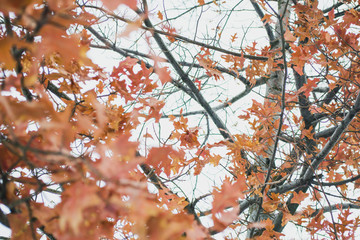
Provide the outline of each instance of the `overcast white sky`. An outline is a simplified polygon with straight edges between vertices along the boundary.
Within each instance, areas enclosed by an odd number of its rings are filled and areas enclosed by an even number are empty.
[[[223,30],[222,35],[223,43],[222,47],[232,49],[243,47],[255,41],[260,45],[267,45],[267,40],[266,33],[261,27],[261,23],[248,0],[242,1],[228,1],[223,4],[221,8],[217,8],[213,5],[203,7],[198,9],[175,20],[171,21],[171,25],[177,29],[180,34],[192,39],[201,41],[209,35],[214,36],[217,26],[226,26]],[[220,167],[215,168],[210,166],[205,168],[205,173],[196,177],[190,176],[183,177],[183,181],[178,184],[189,199],[211,192],[212,186],[221,184],[221,180],[228,174]],[[219,115],[225,120],[230,130],[235,133],[245,133],[250,131],[247,125],[237,118],[240,109],[244,110],[252,105],[252,98],[262,102],[262,96],[265,89],[263,87],[256,90],[244,99],[231,106],[227,111],[218,111]],[[151,18],[154,23],[159,22],[156,16],[157,12],[160,10],[164,16],[171,18],[180,14],[197,3],[196,0],[176,1],[172,0],[154,1],[149,1],[149,7],[152,11],[153,15]],[[243,86],[237,81],[231,78],[226,77],[223,82],[219,83],[216,82],[212,83],[222,85],[223,88],[217,88],[206,90],[205,98],[210,99],[220,95],[219,100],[225,100],[237,94],[243,90]],[[103,50],[90,50],[89,55],[94,62],[111,72],[112,67],[117,65],[121,58],[118,54],[111,51]],[[171,110],[175,108],[179,110],[183,106],[187,111],[201,110],[202,108],[195,104],[185,105],[177,99],[183,93],[179,93],[168,99],[164,109],[166,114],[173,113]],[[136,39],[137,41],[137,50],[146,53],[150,52],[146,42],[138,39],[143,32],[140,30],[131,34],[127,40],[120,40],[120,47],[126,47],[131,46]],[[198,53],[199,48],[187,44],[187,49],[180,52],[176,50],[176,43],[172,44],[175,56],[179,57],[179,60],[193,61],[193,57]],[[289,223],[284,232],[287,236],[283,239],[308,239],[309,235],[301,228],[296,227]],[[161,137],[166,138],[170,133],[172,129],[165,119],[161,121]],[[142,133],[146,131],[159,133],[159,127],[153,121],[149,121],[146,125]],[[191,124],[201,122],[204,135],[206,132],[206,121],[198,116],[189,117]],[[43,194],[44,202],[50,205],[58,201],[58,198],[51,194]],[[9,230],[0,226],[0,236],[7,236],[11,235]],[[217,153],[224,156],[222,163],[226,166],[226,158],[224,149],[218,148]],[[106,21],[103,25],[109,33],[115,28]],[[237,33],[238,38],[233,44],[228,40],[233,33]],[[326,7],[331,6],[334,1],[318,1]],[[236,7],[230,17],[223,9],[231,9]],[[210,141],[213,142],[221,139],[221,136],[211,136]],[[156,145],[156,141],[147,140],[147,146]],[[204,207],[209,206],[210,202],[200,202]],[[218,61],[221,62],[220,53],[216,55]],[[223,236],[219,235],[215,239],[223,239]],[[194,69],[191,74],[197,75]],[[237,111],[236,116],[230,113]],[[121,26],[117,31],[121,33]],[[179,56],[183,53],[182,60]],[[219,105],[216,102],[212,106]],[[138,137],[134,134],[134,140]],[[221,91],[221,89],[226,89],[226,91]],[[274,2],[270,3],[275,6]],[[216,128],[211,124],[212,128]]]

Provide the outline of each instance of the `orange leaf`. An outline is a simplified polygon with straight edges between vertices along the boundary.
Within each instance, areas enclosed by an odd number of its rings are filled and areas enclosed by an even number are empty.
[[[284,35],[284,38],[286,42],[294,42],[298,39],[292,34],[292,32],[288,30]]]
[[[186,235],[188,239],[192,239],[197,240],[207,239],[207,237],[206,230],[204,229],[195,222],[193,222],[192,226],[193,227],[186,231]]]
[[[4,68],[5,67],[11,70],[15,67],[15,61],[12,56],[11,51],[11,49],[16,40],[14,38],[14,40],[10,38],[6,37],[8,38],[2,39],[0,41],[0,67],[2,64]]]
[[[102,0],[102,1],[107,8],[111,10],[115,10],[120,4],[124,4],[131,8],[135,10],[137,7],[137,0]]]
[[[155,147],[151,149],[150,150],[146,162],[154,167],[157,174],[159,174],[163,171],[166,175],[170,175],[171,168],[171,164],[172,162],[169,156],[170,154],[174,152],[174,151],[171,146],[167,146],[165,147]]]
[[[163,15],[159,10],[157,14],[157,15],[160,20],[163,20]]]
[[[335,9],[334,7],[328,14],[328,15],[330,22],[333,22],[335,17],[334,11]]]
[[[12,235],[11,239],[18,240],[24,240],[29,239],[29,237],[32,233],[31,228],[27,222],[29,221],[28,215],[28,212],[24,209],[25,210],[17,214],[10,214],[6,215],[11,227]],[[37,236],[38,234],[34,231]]]
[[[240,175],[239,177],[235,183],[231,183],[229,179],[227,177],[224,181],[221,187],[220,191],[214,191],[213,196],[214,194],[214,198],[212,212],[214,214],[219,213],[223,211],[228,207],[234,207],[238,205],[238,204],[237,200],[244,195],[242,192],[246,188],[246,184]]]
[[[308,78],[307,83],[302,86],[298,91],[299,93],[303,93],[306,97],[309,97],[312,90],[316,87],[317,87],[319,80],[319,78],[314,78],[313,80],[309,79]]]
[[[150,97],[146,99],[143,99],[139,98],[139,102],[143,104],[145,106],[149,107],[149,112],[146,118],[147,119],[155,118],[155,122],[159,122],[160,119],[162,114],[160,112],[163,107],[165,104],[165,102],[155,99],[157,98]]]
[[[233,221],[237,219],[239,214],[238,215],[240,208],[238,204],[237,206],[233,207],[233,210],[222,212],[219,216],[218,213],[216,217],[213,217],[214,225],[214,229],[218,231],[221,231],[225,229],[229,224],[233,223]]]
[[[171,78],[169,69],[167,68],[169,67],[164,67],[160,66],[161,64],[162,59],[160,57],[156,56],[151,56],[151,57],[154,61],[154,68],[155,72],[158,76],[160,80],[163,85],[167,83],[167,82],[171,82]]]
[[[271,201],[268,201],[264,202],[262,206],[265,211],[267,212],[271,212],[275,211],[278,207],[278,203]]]
[[[234,42],[237,38],[237,33],[233,34],[235,35],[231,35],[231,42]]]
[[[293,194],[293,198],[291,199],[291,203],[295,203],[300,204],[305,198],[309,196],[309,194],[307,193],[305,193],[301,191],[298,193],[294,192]]]
[[[67,226],[76,234],[80,232],[80,226],[84,221],[83,213],[87,208],[95,206],[101,207],[102,201],[98,195],[96,194],[97,190],[97,185],[88,185],[81,182],[77,182],[66,188],[63,195],[61,204],[59,206],[61,209],[61,213],[59,217],[59,225],[61,230],[65,230]]]
[[[220,155],[215,154],[214,156],[210,156],[209,158],[209,162],[215,166],[218,166],[220,161],[222,158]]]
[[[166,30],[168,34],[168,35],[165,36],[169,39],[170,42],[174,42],[176,39],[174,37],[175,32],[176,34],[176,29],[170,26],[166,25],[162,27],[165,29],[163,30]]]
[[[169,67],[163,67],[155,66],[155,71],[157,75],[158,75],[160,80],[163,85],[168,82],[171,82],[171,78],[169,69],[167,68]]]
[[[263,220],[262,220],[259,222],[250,223],[248,226],[248,228],[253,228],[264,229],[262,228],[271,229],[273,227],[273,223],[272,223],[271,219],[267,218],[269,219]]]
[[[41,28],[40,32],[41,36],[41,46],[37,49],[36,56],[38,59],[42,59],[43,55],[51,57],[51,59],[55,59],[52,61],[58,61],[72,66],[74,59],[78,61],[83,64],[92,64],[91,60],[86,55],[89,49],[87,45],[80,45],[81,41],[81,35],[74,34],[72,35],[68,35],[65,30],[52,25],[47,24]]]
[[[283,212],[282,226],[284,226],[290,221],[296,221],[303,217],[302,214],[298,213],[294,214],[294,215],[288,212]]]
[[[145,138],[149,138],[153,139],[153,136],[151,134],[147,133],[146,133],[142,136]]]
[[[116,157],[116,155],[123,156],[135,157],[137,148],[138,147],[138,143],[129,141],[130,135],[131,134],[123,134],[119,136],[118,136],[112,144],[111,146],[114,154]]]
[[[265,25],[267,23],[272,23],[273,21],[271,18],[272,15],[268,14],[265,14],[263,18],[261,19]]]
[[[194,147],[199,146],[200,144],[198,141],[197,137],[198,133],[198,129],[196,128],[191,128],[193,129],[188,129],[184,132],[186,133],[181,134],[180,138],[181,142],[180,146]]]
[[[198,0],[199,5],[204,5],[205,4],[204,0]]]
[[[128,22],[128,23],[124,31],[119,34],[119,37],[125,37],[129,36],[131,32],[138,30],[142,25],[143,20],[144,19],[141,18],[137,19],[138,20],[132,22]]]
[[[222,74],[219,70],[215,69],[216,65],[216,63],[209,58],[210,53],[208,49],[202,54],[198,54],[198,55],[196,58],[201,66],[206,70],[206,74],[209,76],[212,76],[216,79],[214,80],[219,80],[220,78],[224,78]],[[203,48],[202,50],[204,50]]]

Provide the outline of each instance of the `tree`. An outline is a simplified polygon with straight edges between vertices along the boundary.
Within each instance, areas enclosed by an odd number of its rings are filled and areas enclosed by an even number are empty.
[[[11,229],[13,239],[39,239],[42,235],[49,239],[173,239],[242,238],[277,239],[290,233],[284,228],[292,224],[315,238],[354,239],[360,219],[352,210],[360,208],[359,183],[360,95],[359,16],[360,2],[355,0],[329,1],[308,0],[192,1],[154,1],[120,0],[116,1],[30,0],[19,1],[2,0],[0,6],[1,15],[0,60],[2,70],[0,104],[1,201],[0,222]],[[109,70],[97,60],[101,54],[116,55],[115,66]],[[96,57],[88,57],[96,51]]]

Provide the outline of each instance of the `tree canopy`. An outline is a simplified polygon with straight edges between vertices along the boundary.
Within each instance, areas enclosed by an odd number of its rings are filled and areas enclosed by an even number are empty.
[[[200,0],[161,1],[151,0],[0,0],[0,65],[1,69],[0,120],[0,223],[11,230],[11,239],[246,239],[278,239],[305,235],[315,239],[356,239],[360,218],[354,209],[360,209],[360,49],[360,0],[240,0],[236,1]]]

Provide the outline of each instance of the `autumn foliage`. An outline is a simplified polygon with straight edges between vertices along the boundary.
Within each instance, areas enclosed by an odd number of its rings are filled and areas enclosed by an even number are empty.
[[[309,0],[190,1],[161,6],[160,1],[120,0],[86,1],[63,0],[0,0],[0,64],[1,68],[0,121],[0,223],[11,230],[11,239],[102,239],[246,239],[285,239],[294,228],[312,238],[353,239],[359,235],[360,218],[355,209],[360,209],[360,113],[360,0],[327,1]],[[237,26],[232,17],[240,17],[236,9],[250,9],[254,22],[258,22],[257,34],[263,36],[250,41],[251,34]],[[110,53],[117,56],[102,62],[96,58]],[[209,25],[219,17],[223,19],[213,29]]]

